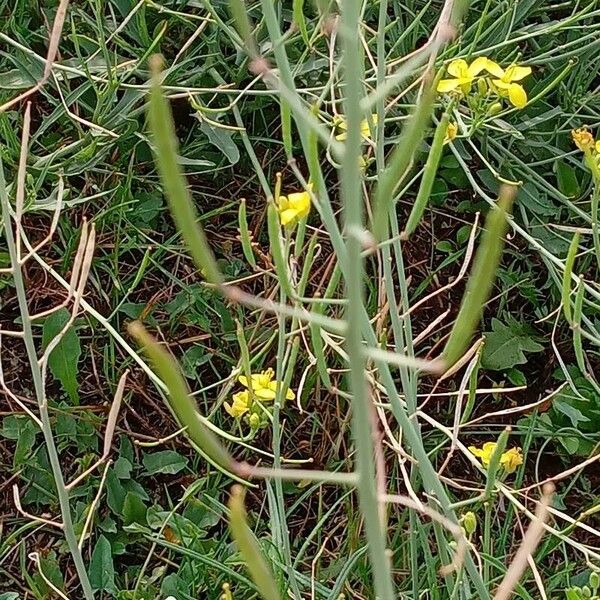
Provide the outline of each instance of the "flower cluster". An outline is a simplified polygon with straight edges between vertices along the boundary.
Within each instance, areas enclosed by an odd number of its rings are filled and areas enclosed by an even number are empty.
[[[507,474],[513,473],[523,462],[523,457],[521,448],[515,447],[503,452],[500,459],[500,465]],[[478,448],[474,446],[469,446],[469,450],[472,454],[480,459],[482,464],[485,468],[489,467],[492,456],[494,453],[497,446],[497,442],[485,442],[481,448]]]
[[[272,401],[276,398],[279,387],[283,385],[280,381],[274,379],[274,369],[270,368],[255,374],[251,374],[249,379],[245,376],[239,376],[238,380],[245,389],[232,395],[232,403],[225,402],[224,407],[227,413],[235,418],[240,418],[248,413],[248,421],[252,427],[257,427],[260,423],[260,409],[255,401],[264,402],[268,402]],[[295,396],[294,392],[290,389],[286,389],[285,394],[285,400],[293,400]]]
[[[473,83],[477,82],[479,91],[486,92],[488,88],[499,97],[508,99],[512,105],[518,108],[523,108],[528,102],[526,91],[519,82],[532,73],[531,68],[512,64],[505,69],[487,57],[478,57],[469,64],[463,59],[453,60],[448,66],[447,70],[451,78],[440,80],[437,87],[439,93],[448,93],[459,91],[466,95],[470,93]]]
[[[593,155],[598,155],[600,158],[600,138],[595,141],[593,135],[587,127],[583,127],[574,130],[571,132],[572,138],[576,146],[583,152],[589,152]]]

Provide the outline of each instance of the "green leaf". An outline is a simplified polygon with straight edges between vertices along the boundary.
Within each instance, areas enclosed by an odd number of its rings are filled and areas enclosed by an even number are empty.
[[[116,591],[114,581],[115,573],[110,542],[101,534],[97,541],[93,551],[89,567],[89,571],[90,583],[95,590],[101,590],[114,594]]]
[[[125,525],[130,525],[134,523],[145,525],[147,524],[146,513],[147,515],[147,509],[142,500],[138,495],[132,492],[127,492],[124,502],[122,511],[123,521]]]
[[[542,346],[534,340],[528,327],[514,320],[506,324],[497,319],[492,319],[492,332],[486,332],[486,342],[482,358],[482,366],[487,369],[502,371],[527,362],[525,353],[539,352],[543,350]]]
[[[221,151],[228,160],[231,165],[236,164],[240,158],[240,154],[230,131],[224,128],[219,128],[211,125],[202,119],[200,128],[203,133],[206,134],[210,142]]]
[[[78,363],[81,353],[80,341],[75,329],[71,326],[51,353],[48,360],[48,366],[52,374],[61,384],[74,404],[79,404],[78,385],[77,381]],[[62,330],[70,319],[70,314],[67,309],[63,308],[49,316],[44,322],[42,340],[44,350]]]
[[[557,177],[559,190],[565,195],[570,198],[577,197],[580,193],[579,179],[577,173],[574,168],[569,165],[563,160],[557,160],[554,165]]]
[[[580,410],[569,404],[561,401],[555,400],[552,405],[555,410],[557,410],[569,418],[574,428],[579,428],[579,423],[585,423],[591,420],[583,414]]]
[[[115,515],[121,515],[125,499],[126,492],[113,468],[112,467],[108,470],[106,479],[107,499],[107,504]]]
[[[8,592],[0,594],[0,600],[19,600],[19,594],[16,592]]]
[[[166,450],[149,454],[145,454],[142,461],[146,470],[145,475],[151,475],[159,473],[172,474],[176,474],[185,468],[188,463],[188,459],[176,452],[170,450]]]
[[[116,476],[120,479],[129,479],[133,468],[131,463],[126,457],[120,456],[115,462],[113,466]]]

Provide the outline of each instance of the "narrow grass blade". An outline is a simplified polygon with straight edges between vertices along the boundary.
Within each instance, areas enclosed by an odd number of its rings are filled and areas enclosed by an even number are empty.
[[[244,256],[249,264],[253,267],[256,267],[256,262],[252,248],[251,240],[247,222],[246,203],[246,199],[241,199],[238,211],[238,225],[241,243]]]
[[[139,322],[133,322],[128,327],[129,333],[143,346],[143,350],[151,360],[157,372],[167,387],[169,405],[180,424],[186,428],[186,433],[191,440],[211,459],[226,470],[231,470],[234,462],[232,458],[219,442],[215,436],[199,419],[196,404],[190,396],[187,386],[176,362],[168,352],[158,344]]]
[[[497,478],[497,474],[500,463],[501,457],[505,450],[510,432],[510,428],[506,427],[502,432],[498,438],[487,469],[487,476],[485,490],[484,494],[486,498],[490,497]]]
[[[173,218],[186,243],[195,263],[209,282],[219,285],[223,280],[203,230],[198,223],[198,216],[181,167],[177,159],[178,153],[178,144],[170,108],[162,90],[160,79],[161,57],[156,55],[151,58],[152,79],[148,114],[150,129],[154,140],[156,155],[156,163]]]
[[[375,194],[372,231],[377,240],[381,241],[386,238],[388,227],[388,214],[394,198],[394,192],[405,176],[408,168],[416,153],[430,120],[436,94],[435,85],[430,84],[425,87],[421,98],[414,112],[407,123],[385,169],[380,178]]]
[[[437,127],[424,170],[417,197],[411,211],[404,230],[401,234],[402,239],[407,239],[415,231],[418,226],[430,197],[442,152],[444,140],[446,134],[449,118],[449,114],[445,112]]]
[[[516,188],[504,185],[500,190],[497,208],[490,211],[485,222],[485,230],[474,260],[473,268],[458,314],[443,352],[442,356],[447,368],[453,365],[462,355],[468,346],[475,329],[481,318],[484,305],[488,298],[493,285],[504,245],[504,240],[508,225],[506,220],[507,214],[510,210],[516,193]]]
[[[310,41],[304,15],[304,0],[293,0],[293,18],[294,22],[298,27],[300,31],[302,38],[307,47],[310,47]]]
[[[574,234],[570,244],[565,263],[565,267],[563,275],[561,299],[562,299],[563,310],[565,317],[570,324],[572,321],[572,316],[570,296],[571,294],[571,279],[580,239],[580,233],[577,229]]]
[[[277,210],[273,201],[269,201],[267,209],[267,216],[268,232],[270,243],[271,252],[279,284],[284,292],[289,297],[293,296],[293,292],[287,267],[286,259],[281,237],[281,230]]]
[[[282,138],[285,152],[287,157],[290,158],[293,156],[292,131],[292,125],[291,110],[288,102],[283,99],[280,99],[280,112],[281,118]]]
[[[258,57],[258,51],[252,32],[252,25],[247,13],[244,1],[242,0],[229,0],[230,10],[235,22],[235,26],[243,41],[246,46],[246,50],[251,57],[254,58]]]
[[[265,560],[258,542],[247,524],[247,517],[244,502],[244,488],[236,484],[232,490],[229,502],[230,516],[230,527],[232,535],[254,582],[260,591],[261,596],[266,600],[281,600],[273,574]]]

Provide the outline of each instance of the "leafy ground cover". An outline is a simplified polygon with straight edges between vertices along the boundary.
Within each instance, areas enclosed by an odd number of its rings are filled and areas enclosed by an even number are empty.
[[[523,568],[510,588],[516,598],[584,598],[598,595],[600,388],[596,377],[600,337],[599,304],[600,96],[599,92],[600,4],[594,1],[474,0],[468,4],[418,0],[340,3],[262,2],[244,4],[204,1],[100,0],[38,3],[0,0],[0,191],[3,209],[0,243],[0,446],[0,598],[232,599],[236,598],[500,598],[512,564]],[[128,325],[139,321],[177,362],[203,421],[236,462],[222,463],[173,405],[173,385]],[[189,242],[195,218],[172,219],[188,207],[177,194],[177,168],[183,172],[215,264]],[[470,331],[456,326],[484,283],[474,276],[496,276]],[[516,194],[505,234],[491,240],[497,197]],[[152,56],[163,55],[162,73],[150,101]],[[257,579],[251,557],[261,556],[269,583]],[[434,359],[461,348],[441,373]],[[172,114],[178,158],[167,147]],[[246,486],[244,519],[234,482]],[[46,60],[54,38],[58,43],[54,61]],[[64,13],[63,31],[51,33]]]

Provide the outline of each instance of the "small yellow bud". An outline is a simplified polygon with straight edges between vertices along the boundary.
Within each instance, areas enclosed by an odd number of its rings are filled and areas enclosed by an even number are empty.
[[[487,94],[488,88],[487,84],[485,80],[486,79],[478,79],[477,82],[477,87],[478,91],[481,96],[485,96]]]
[[[450,122],[448,124],[443,142],[444,144],[452,141],[456,138],[458,131],[458,127],[456,123]]]
[[[249,424],[252,429],[256,429],[259,427],[260,423],[260,418],[258,414],[254,413],[250,415],[248,420]]]

